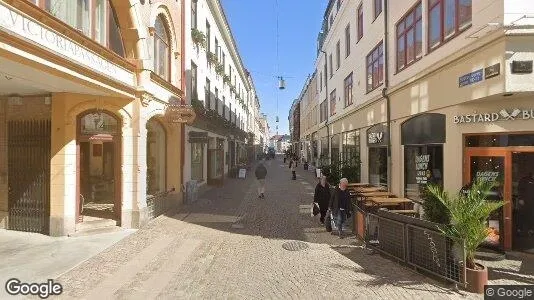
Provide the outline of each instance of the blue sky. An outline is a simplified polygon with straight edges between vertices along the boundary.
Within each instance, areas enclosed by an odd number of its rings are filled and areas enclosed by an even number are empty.
[[[328,1],[324,0],[220,0],[223,6],[234,37],[237,42],[239,51],[245,66],[252,74],[261,104],[261,111],[267,114],[272,134],[276,134],[276,126],[275,117],[279,116],[278,130],[279,134],[288,133],[288,113],[293,100],[298,97],[308,74],[313,73],[316,54],[316,39],[321,27],[322,17]],[[286,83],[286,90],[279,90],[277,76],[284,76]],[[277,63],[277,49],[276,24],[278,14],[278,61]]]

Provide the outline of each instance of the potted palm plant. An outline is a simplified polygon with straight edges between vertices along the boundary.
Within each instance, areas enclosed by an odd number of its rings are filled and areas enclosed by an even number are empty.
[[[478,180],[464,193],[459,193],[454,196],[450,195],[439,186],[435,185],[430,185],[427,190],[442,203],[449,212],[450,224],[437,226],[444,235],[454,240],[463,240],[464,244],[466,259],[465,263],[466,267],[466,276],[467,290],[471,292],[484,293],[484,286],[488,281],[488,272],[486,267],[475,262],[475,254],[477,250],[487,237],[489,233],[487,225],[487,221],[491,213],[501,207],[505,203],[501,201],[489,201],[488,196],[495,186],[494,182]]]

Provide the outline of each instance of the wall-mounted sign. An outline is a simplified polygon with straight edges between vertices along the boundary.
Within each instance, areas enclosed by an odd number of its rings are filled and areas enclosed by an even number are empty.
[[[486,123],[500,121],[528,120],[534,119],[534,109],[526,110],[516,109],[510,110],[503,109],[498,112],[488,113],[479,113],[464,115],[454,116],[452,121],[456,124],[469,123]]]
[[[484,69],[485,79],[487,79],[498,76],[500,73],[500,63],[497,63],[497,64],[490,66]]]
[[[479,70],[466,74],[460,77],[459,78],[459,87],[461,87],[469,85],[474,83],[479,82],[483,80],[483,69],[479,69]]]
[[[0,3],[0,30],[7,31],[11,34],[15,34],[45,48],[50,51],[65,57],[70,60],[119,81],[131,86],[135,84],[134,80],[135,78],[134,74],[111,62],[63,35],[16,11]]]
[[[384,133],[382,132],[371,132],[373,133],[368,133],[368,144],[373,144],[382,143],[382,142],[384,138]]]
[[[208,143],[208,132],[202,132],[193,131],[189,132],[189,140],[187,140],[191,143]]]
[[[373,146],[387,146],[388,139],[387,134],[387,126],[382,123],[380,123],[370,127],[366,132],[367,136],[367,142],[368,146],[372,147]]]
[[[428,167],[429,167],[430,155],[428,154],[422,154],[424,155],[419,155],[415,157],[416,175],[416,183],[419,184],[427,184],[428,180],[431,176],[431,172]]]
[[[528,74],[533,72],[533,61],[531,60],[527,61],[513,61],[512,64],[511,72],[515,74]]]

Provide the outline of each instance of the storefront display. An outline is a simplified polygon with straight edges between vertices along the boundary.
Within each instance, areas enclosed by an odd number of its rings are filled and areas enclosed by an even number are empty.
[[[404,151],[405,197],[415,200],[421,200],[421,193],[426,186],[431,183],[439,185],[443,185],[443,145],[445,142],[445,115],[429,113],[414,117],[404,122],[401,127],[402,133],[402,143],[404,146]]]
[[[367,143],[369,151],[369,155],[368,159],[369,163],[369,183],[373,185],[386,187],[388,186],[387,161],[387,147],[388,143],[387,128],[384,124],[378,124],[371,127],[367,130]]]

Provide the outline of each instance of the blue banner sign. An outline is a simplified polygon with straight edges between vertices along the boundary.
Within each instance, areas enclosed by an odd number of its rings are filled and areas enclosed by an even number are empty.
[[[459,78],[459,87],[461,87],[475,83],[483,80],[483,69],[479,69],[479,70],[466,74],[460,77]]]

